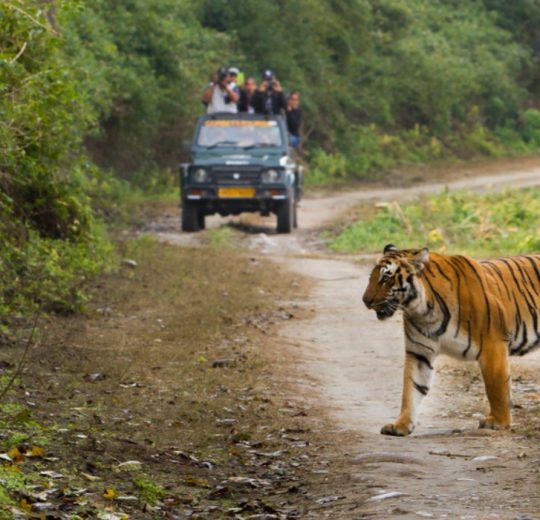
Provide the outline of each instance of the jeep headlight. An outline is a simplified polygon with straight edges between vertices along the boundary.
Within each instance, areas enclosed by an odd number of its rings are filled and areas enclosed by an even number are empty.
[[[274,169],[269,169],[262,173],[262,182],[267,183],[274,183],[280,180],[280,173],[278,170]]]
[[[209,177],[209,175],[208,171],[203,168],[199,168],[194,171],[193,176],[193,181],[195,182],[202,183],[208,181]]]

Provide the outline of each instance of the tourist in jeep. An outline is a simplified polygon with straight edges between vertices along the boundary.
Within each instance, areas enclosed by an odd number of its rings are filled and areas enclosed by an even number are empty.
[[[286,117],[287,127],[289,134],[289,143],[292,148],[297,149],[300,147],[300,128],[302,120],[302,111],[299,105],[300,103],[300,96],[298,91],[291,91],[288,98]]]
[[[240,98],[238,104],[238,112],[249,113],[255,113],[255,108],[253,104],[254,96],[257,90],[256,80],[251,77],[246,79],[243,87],[240,92]]]
[[[219,68],[213,79],[204,92],[202,97],[202,101],[207,108],[207,113],[218,113],[222,112],[233,113],[237,113],[237,103],[239,99],[238,87],[232,84],[232,78],[229,71],[225,68]]]
[[[287,102],[280,83],[271,70],[266,70],[263,74],[262,81],[254,95],[253,100],[253,104],[256,113],[270,115],[279,115],[284,113],[287,107]]]

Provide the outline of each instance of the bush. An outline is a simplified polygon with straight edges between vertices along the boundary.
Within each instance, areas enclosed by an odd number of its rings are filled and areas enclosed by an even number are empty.
[[[385,244],[393,243],[402,248],[428,246],[435,250],[491,256],[538,252],[540,248],[540,188],[525,190],[513,190],[485,195],[477,195],[463,192],[457,193],[445,192],[436,196],[426,197],[417,202],[401,206],[397,203],[378,204],[376,212],[370,211],[367,218],[348,227],[333,240],[331,248],[340,252],[380,252]]]
[[[338,153],[334,154],[330,154],[321,149],[315,149],[312,153],[310,160],[310,166],[308,174],[305,179],[306,185],[320,185],[334,183],[342,181],[348,176],[347,162],[345,156]]]
[[[522,134],[525,141],[532,144],[537,147],[540,147],[540,111],[533,109],[528,109],[522,113],[521,118],[523,127]]]
[[[105,267],[110,250],[102,228],[96,221],[84,186],[92,171],[84,154],[83,141],[95,114],[75,71],[65,63],[62,38],[55,33],[55,17],[29,0],[20,2],[16,10],[10,2],[0,5],[0,161],[0,311],[0,324],[6,325],[13,316],[26,315],[37,307],[52,310],[70,311],[78,308],[84,302],[83,283]],[[67,1],[64,6],[74,6],[74,2]]]
[[[76,242],[43,237],[35,230],[28,230],[25,238],[14,237],[4,225],[0,230],[0,239],[7,247],[0,261],[0,315],[6,325],[10,317],[27,315],[38,309],[65,313],[79,310],[86,300],[85,290],[89,280],[109,266],[112,250],[101,227],[94,225],[91,235]]]

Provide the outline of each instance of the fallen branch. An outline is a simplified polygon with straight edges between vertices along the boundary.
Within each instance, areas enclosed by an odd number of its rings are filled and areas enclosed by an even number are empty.
[[[444,456],[452,458],[454,457],[459,458],[471,458],[474,456],[466,454],[454,453],[446,451],[429,451],[430,456],[431,455]]]
[[[37,329],[37,325],[39,318],[39,311],[36,312],[30,336],[28,338],[22,355],[17,366],[6,385],[0,392],[0,402],[2,400],[9,390],[21,372],[28,353],[33,343],[33,340]]]

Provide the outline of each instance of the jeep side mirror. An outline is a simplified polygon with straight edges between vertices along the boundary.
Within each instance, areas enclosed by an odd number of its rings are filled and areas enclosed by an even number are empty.
[[[189,140],[184,140],[182,144],[182,148],[185,153],[187,153],[191,152],[191,141]]]

